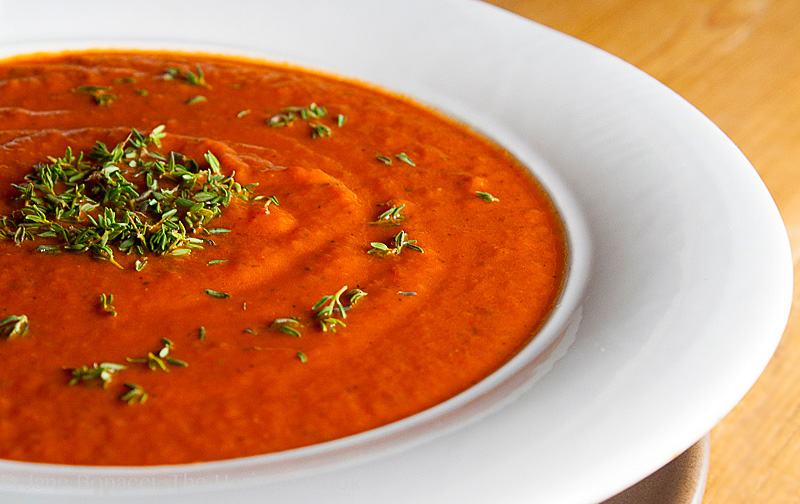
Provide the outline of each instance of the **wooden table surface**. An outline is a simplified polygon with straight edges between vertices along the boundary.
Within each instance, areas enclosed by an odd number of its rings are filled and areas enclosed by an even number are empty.
[[[796,266],[800,252],[800,0],[489,0],[496,5],[593,44],[637,66],[679,93],[717,124],[749,158],[771,192],[786,224]],[[785,335],[767,369],[747,395],[711,433],[711,466],[703,504],[800,503],[800,364],[800,322],[797,309],[793,309]],[[799,297],[796,278],[794,308]]]

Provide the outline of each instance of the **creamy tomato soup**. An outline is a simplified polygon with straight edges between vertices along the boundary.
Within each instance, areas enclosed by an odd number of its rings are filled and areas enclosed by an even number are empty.
[[[99,465],[148,465],[208,461],[275,452],[337,439],[408,417],[460,393],[498,369],[530,341],[554,305],[562,287],[566,254],[563,227],[547,195],[524,167],[501,148],[466,127],[407,99],[361,84],[285,66],[211,56],[170,53],[84,52],[14,58],[0,64],[0,285],[0,458],[39,462]]]

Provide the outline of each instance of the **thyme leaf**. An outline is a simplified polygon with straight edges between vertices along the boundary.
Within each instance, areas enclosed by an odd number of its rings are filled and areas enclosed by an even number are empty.
[[[308,106],[293,106],[285,107],[278,113],[273,115],[266,120],[267,124],[272,127],[285,127],[292,126],[294,122],[298,118],[303,121],[319,120],[328,116],[326,108],[315,103],[312,103]],[[320,122],[311,122],[309,125],[311,129],[312,138],[316,138],[331,137],[332,131],[330,127]],[[344,115],[338,114],[336,118],[336,123],[338,127],[343,127],[347,119]]]
[[[99,364],[95,363],[90,366],[85,365],[78,368],[63,368],[69,371],[72,377],[68,384],[72,386],[81,383],[86,383],[96,381],[101,382],[103,388],[106,388],[108,384],[112,381],[113,375],[122,370],[126,369],[126,366],[120,364],[104,362]]]
[[[346,312],[360,300],[368,294],[359,288],[352,289],[348,291],[348,287],[345,285],[332,295],[326,295],[319,299],[312,308],[316,319],[323,331],[330,330],[335,333],[338,327],[346,327],[344,320],[347,316]],[[343,303],[343,297],[348,298],[349,305],[345,307]],[[336,318],[338,315],[342,319]]]
[[[416,165],[409,157],[406,153],[402,152],[395,156],[397,159],[411,166],[416,166]]]
[[[270,326],[270,327],[290,336],[300,338],[302,335],[299,329],[303,326],[296,317],[290,317],[288,318],[279,318],[274,320]]]
[[[142,363],[147,365],[152,370],[156,370],[161,369],[162,371],[169,372],[167,364],[176,365],[182,367],[189,367],[187,362],[169,356],[170,351],[174,348],[174,344],[169,338],[163,338],[161,339],[163,346],[156,352],[148,352],[147,356],[143,358],[131,358],[125,359],[130,363]],[[204,335],[204,329],[202,333]]]
[[[389,209],[379,215],[377,219],[369,224],[389,227],[392,226],[399,226],[401,222],[405,220],[406,216],[401,210],[405,207],[405,203],[399,206],[394,205]]]
[[[29,326],[27,315],[12,315],[0,321],[0,336],[2,336],[9,340],[15,339],[23,336],[28,332]]]
[[[312,138],[330,137],[332,133],[331,129],[327,126],[323,124],[317,123],[311,123],[312,133]]]
[[[124,393],[119,396],[120,400],[126,402],[131,405],[137,402],[141,404],[145,402],[149,396],[147,392],[139,385],[127,382],[123,385],[130,390]]]
[[[187,100],[186,103],[188,105],[194,105],[194,104],[207,101],[206,97],[202,95],[197,95]]]
[[[109,86],[83,85],[75,88],[73,91],[77,93],[90,95],[94,100],[97,105],[106,107],[114,101],[118,100],[118,97],[110,92],[113,89]]]
[[[114,300],[113,294],[102,293],[100,296],[100,307],[103,312],[107,313],[112,316],[117,316],[117,312],[114,306]]]
[[[368,252],[369,254],[373,254],[381,256],[396,255],[400,255],[403,249],[409,249],[422,253],[425,251],[418,245],[416,240],[408,240],[406,231],[400,230],[392,239],[393,247],[390,247],[384,243],[380,242],[373,242],[370,244],[372,248]]]
[[[202,69],[199,65],[195,65],[195,72],[188,70],[173,67],[167,68],[165,73],[161,76],[166,80],[176,80],[190,85],[208,88],[212,87],[205,81],[205,76]]]
[[[490,202],[494,202],[499,201],[499,198],[494,197],[493,195],[487,192],[480,191],[476,191],[476,195],[485,201]]]

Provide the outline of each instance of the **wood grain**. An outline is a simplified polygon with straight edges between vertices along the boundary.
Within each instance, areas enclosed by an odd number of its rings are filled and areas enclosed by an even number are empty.
[[[637,66],[679,93],[714,121],[742,150],[756,168],[775,199],[786,224],[792,246],[795,268],[800,258],[800,27],[800,2],[791,0],[532,0],[490,0],[491,3],[591,43]],[[703,504],[800,503],[800,364],[800,326],[796,293],[788,326],[774,357],[757,383],[739,404],[711,433],[711,468]]]

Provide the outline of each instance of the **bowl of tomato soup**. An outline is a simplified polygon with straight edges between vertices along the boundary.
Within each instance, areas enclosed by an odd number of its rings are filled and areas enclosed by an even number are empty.
[[[56,478],[65,493],[91,494],[126,478],[150,478],[156,491],[179,487],[177,474],[213,487],[234,480],[247,484],[334,467],[417,445],[494,412],[532,384],[569,343],[580,319],[580,301],[589,266],[588,234],[576,204],[548,167],[502,129],[465,111],[431,106],[372,85],[287,64],[197,52],[93,49],[17,56],[0,61],[0,251],[2,284],[15,286],[0,310],[2,383],[0,454],[15,482],[34,468],[39,479]]]

